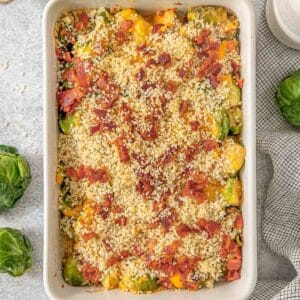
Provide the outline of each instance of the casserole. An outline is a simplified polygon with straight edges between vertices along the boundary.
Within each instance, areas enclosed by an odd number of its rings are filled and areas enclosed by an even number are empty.
[[[255,182],[255,150],[254,133],[255,123],[254,104],[252,92],[254,87],[254,76],[252,71],[254,66],[254,29],[249,31],[248,28],[254,28],[253,13],[246,1],[242,1],[238,6],[233,5],[233,1],[211,2],[204,1],[194,2],[190,1],[187,6],[206,4],[223,5],[232,10],[238,17],[241,23],[241,56],[243,68],[243,76],[246,82],[243,92],[244,130],[242,138],[247,150],[246,162],[242,177],[244,184],[244,195],[243,212],[245,225],[244,234],[245,239],[243,252],[244,262],[240,281],[228,284],[219,284],[212,290],[202,290],[196,293],[188,294],[190,298],[197,297],[198,293],[207,299],[227,299],[226,296],[235,299],[242,299],[247,297],[255,282],[256,265],[255,224]],[[46,60],[45,77],[45,144],[45,197],[46,201],[45,212],[45,285],[48,292],[52,297],[57,299],[71,297],[80,299],[85,293],[89,298],[98,297],[117,297],[119,292],[115,291],[98,294],[86,294],[87,288],[74,288],[67,286],[61,289],[62,280],[60,269],[61,257],[58,227],[57,204],[53,199],[57,199],[57,191],[55,181],[55,173],[57,165],[56,158],[56,144],[57,124],[56,108],[54,104],[56,84],[55,75],[55,62],[53,32],[54,24],[62,9],[70,9],[88,7],[107,6],[105,2],[95,1],[81,5],[80,1],[74,1],[68,6],[60,1],[53,1],[46,7],[44,22],[45,30],[44,34],[45,40],[45,56]],[[112,2],[110,5],[119,4],[125,7],[133,6],[138,9],[145,11],[153,11],[160,8],[176,6],[176,4],[169,1],[142,5],[143,1],[133,4],[123,2]],[[182,297],[188,292],[173,293],[174,297]],[[158,297],[168,297],[170,292],[161,292]],[[180,5],[180,9],[187,9],[183,5]],[[249,12],[246,17],[241,13]],[[126,300],[127,294],[122,294]],[[51,240],[51,247],[48,246]]]

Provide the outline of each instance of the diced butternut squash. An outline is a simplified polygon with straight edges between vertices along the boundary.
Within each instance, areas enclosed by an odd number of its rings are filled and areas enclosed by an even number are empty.
[[[141,18],[134,23],[134,34],[137,42],[140,43],[144,43],[147,38],[147,37],[152,30],[152,25],[146,21],[142,18]]]
[[[117,269],[115,270],[109,274],[108,273],[102,281],[102,284],[105,289],[109,290],[117,288],[119,284],[119,272]]]
[[[80,214],[83,208],[83,206],[81,205],[76,206],[73,208],[67,207],[69,206],[64,205],[63,211],[62,211],[65,216],[70,217],[78,217]]]
[[[173,285],[174,287],[179,289],[183,288],[183,284],[182,281],[181,276],[180,274],[176,274],[170,277],[170,281]]]
[[[156,24],[161,24],[165,26],[166,27],[170,27],[174,26],[175,21],[176,17],[175,13],[173,9],[169,9],[164,11],[160,11],[154,16],[153,23]]]

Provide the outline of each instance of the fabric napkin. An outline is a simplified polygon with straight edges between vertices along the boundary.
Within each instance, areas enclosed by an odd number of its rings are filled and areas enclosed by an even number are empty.
[[[264,206],[263,229],[263,237],[272,251],[290,260],[298,274],[290,283],[281,281],[259,281],[250,299],[257,300],[279,299],[300,300],[300,131],[289,126],[283,118],[275,102],[276,87],[286,75],[300,68],[300,51],[290,49],[282,44],[273,36],[268,27],[265,16],[265,0],[254,1],[257,10],[261,16],[258,23],[257,32],[257,140],[258,150],[269,155],[272,161],[274,173],[268,189],[267,198]]]

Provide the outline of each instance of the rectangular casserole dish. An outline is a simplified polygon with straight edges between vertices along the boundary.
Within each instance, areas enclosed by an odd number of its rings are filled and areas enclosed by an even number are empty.
[[[51,0],[45,8],[43,23],[44,45],[44,146],[45,154],[44,159],[45,227],[44,258],[44,275],[45,289],[51,299],[131,299],[135,298],[140,299],[148,298],[161,300],[169,298],[177,300],[187,297],[192,300],[201,298],[209,300],[236,299],[247,299],[255,284],[256,278],[256,193],[255,178],[256,174],[255,145],[255,21],[253,8],[248,0],[196,0],[186,1],[180,5],[176,0],[147,1],[141,0],[136,1],[126,0],[107,1],[103,0]],[[196,292],[180,291],[167,291],[146,295],[134,295],[116,290],[103,292],[98,292],[93,288],[84,287],[80,288],[69,286],[64,283],[61,273],[62,245],[60,239],[58,224],[57,195],[57,186],[55,179],[57,164],[57,131],[56,84],[56,61],[53,32],[55,23],[62,10],[70,10],[80,8],[94,8],[103,6],[108,8],[117,4],[123,7],[133,7],[139,10],[152,12],[166,7],[176,7],[180,10],[187,10],[188,7],[200,5],[213,5],[224,6],[236,14],[240,22],[240,31],[242,74],[245,80],[243,91],[243,104],[244,124],[242,139],[247,151],[245,165],[241,175],[244,187],[243,194],[244,239],[243,254],[243,266],[240,280],[229,283],[219,283],[212,289],[203,289]]]

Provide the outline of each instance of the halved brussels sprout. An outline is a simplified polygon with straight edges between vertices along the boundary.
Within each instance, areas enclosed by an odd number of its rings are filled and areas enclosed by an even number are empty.
[[[71,128],[73,127],[74,123],[74,116],[72,115],[68,116],[65,116],[67,117],[61,118],[59,120],[59,126],[62,132],[66,134],[70,134]]]
[[[112,17],[107,10],[104,9],[100,14],[100,15],[103,19],[104,23],[109,24],[112,22]]]
[[[76,262],[76,261],[73,256],[69,256],[66,260],[63,265],[63,275],[64,279],[69,285],[76,286],[82,286],[86,285],[86,284],[82,276],[82,275],[78,269]]]
[[[245,159],[246,152],[245,147],[241,145],[239,143],[233,142],[235,143],[230,143],[224,146],[224,155],[228,160],[228,162],[225,168],[225,173],[230,176],[236,176],[237,172],[241,169],[244,163]]]
[[[210,24],[216,25],[218,24],[225,23],[227,20],[227,11],[226,9],[222,7],[202,6],[198,6],[190,9],[187,14],[187,17],[189,21],[200,20],[200,19],[204,21],[205,23]]]
[[[226,111],[223,109],[222,109],[217,113],[216,113],[213,120],[212,121],[212,136],[220,140],[222,140],[228,135],[229,131],[229,120]]]
[[[28,238],[18,230],[10,228],[0,228],[0,273],[7,273],[12,276],[19,276],[23,274],[27,269],[31,267],[33,263],[32,258],[32,246]]]
[[[127,291],[136,292],[142,292],[155,291],[158,287],[157,283],[157,279],[148,275],[143,276],[138,278],[131,277],[124,275],[123,275],[119,284],[120,289]]]
[[[0,211],[6,209],[12,208],[15,204],[23,195],[25,191],[29,185],[31,181],[31,174],[30,169],[28,164],[22,156],[17,153],[17,149],[11,146],[4,145],[0,145]]]
[[[242,247],[243,243],[243,239],[241,234],[237,234],[235,237],[235,241],[238,246],[241,247]]]
[[[223,191],[222,193],[229,206],[236,206],[240,205],[241,201],[242,193],[242,185],[238,177],[234,177],[236,178],[230,178],[226,183],[223,189]]]
[[[228,82],[229,87],[229,91],[227,96],[226,99],[226,100],[228,107],[232,107],[236,106],[241,105],[241,89],[236,85],[232,82]]]
[[[241,107],[237,106],[238,107],[233,107],[228,110],[227,113],[229,117],[229,130],[231,134],[235,135],[240,133],[242,128],[242,111]]]
[[[110,290],[118,287],[119,283],[119,272],[117,269],[115,270],[109,274],[108,273],[102,281],[102,284],[105,289]]]

